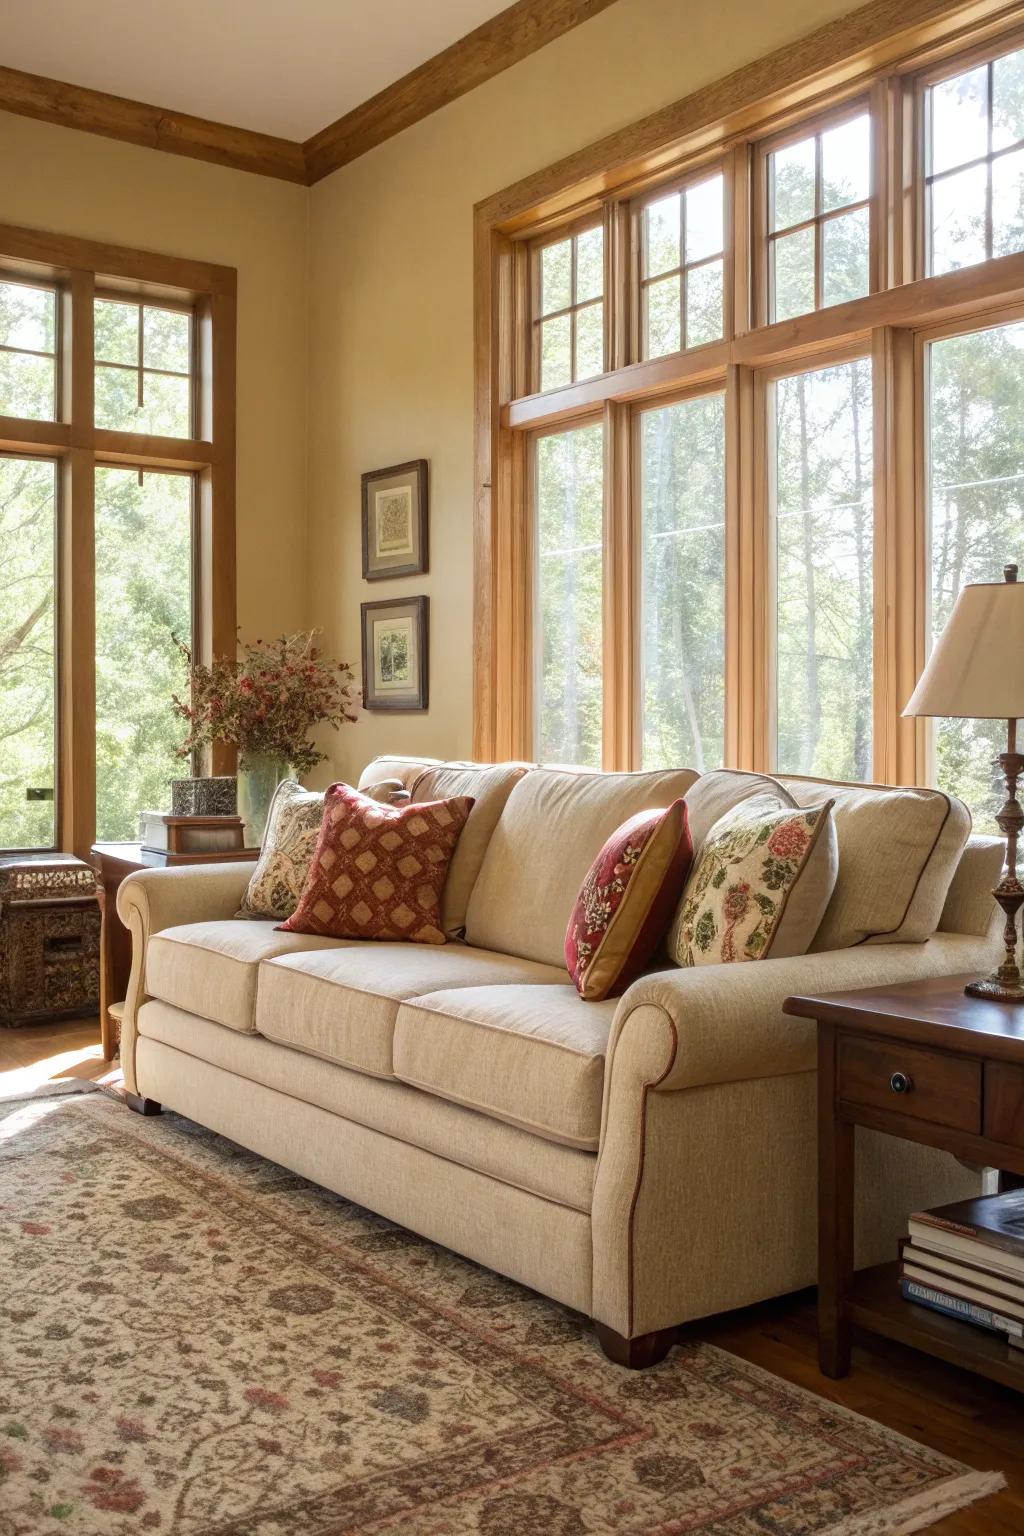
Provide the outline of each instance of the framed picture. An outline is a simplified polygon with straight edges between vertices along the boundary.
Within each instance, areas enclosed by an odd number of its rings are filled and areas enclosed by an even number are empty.
[[[428,464],[422,459],[362,474],[362,550],[364,579],[371,581],[424,573],[428,570]]]
[[[424,711],[428,708],[429,646],[428,618],[430,601],[425,595],[402,600],[386,600],[362,604],[362,663],[364,707],[368,710]]]

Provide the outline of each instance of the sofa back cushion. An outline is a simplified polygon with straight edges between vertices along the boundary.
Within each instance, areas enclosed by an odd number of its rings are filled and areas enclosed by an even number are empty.
[[[440,766],[440,760],[424,757],[405,757],[382,755],[371,760],[363,770],[356,785],[359,790],[364,792],[371,786],[385,780],[399,780],[410,790],[418,777],[429,767]]]
[[[467,909],[466,936],[469,943],[553,965],[564,964],[563,947],[568,924],[582,881],[605,842],[620,825],[641,811],[666,807],[685,794],[697,776],[691,769],[637,773],[596,773],[563,768],[536,768],[515,784],[492,835]]]
[[[827,781],[784,777],[780,781],[801,805],[819,804],[825,794],[834,801],[833,814],[838,844],[839,872],[834,893],[811,947],[812,951],[839,949],[862,943],[925,942],[937,930],[948,890],[971,829],[970,813],[964,803],[938,790],[867,785],[835,785]]]
[[[513,788],[530,769],[527,763],[511,762],[493,765],[446,763],[423,768],[411,785],[413,803],[467,797],[473,799],[473,806],[454,852],[443,893],[441,927],[449,938],[460,937],[465,930],[467,907],[495,828]]]
[[[797,803],[779,781],[764,774],[730,769],[717,769],[700,775],[687,793],[686,799],[689,828],[696,859],[711,829],[727,812],[754,795],[773,794],[782,804],[796,807]]]

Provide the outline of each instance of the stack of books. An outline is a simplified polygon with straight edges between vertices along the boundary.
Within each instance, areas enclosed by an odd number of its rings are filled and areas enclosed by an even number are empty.
[[[900,1243],[900,1284],[904,1298],[1001,1335],[1024,1352],[1024,1189],[960,1202],[911,1216],[908,1237]]]

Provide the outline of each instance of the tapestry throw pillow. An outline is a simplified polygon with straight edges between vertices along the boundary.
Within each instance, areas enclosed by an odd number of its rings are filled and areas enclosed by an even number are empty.
[[[667,808],[639,812],[619,827],[605,843],[585,877],[569,921],[565,942],[565,962],[581,999],[596,1002],[622,992],[649,961],[663,938],[679,898],[692,857],[686,803],[680,798]]]
[[[312,862],[296,911],[281,927],[282,931],[342,938],[396,940],[435,944],[447,942],[441,926],[441,899],[451,859],[474,802],[470,796],[399,806],[383,805],[341,782],[326,791],[323,820]]]
[[[306,790],[297,781],[289,779],[279,785],[271,803],[261,850],[237,917],[286,919],[294,913],[309,870],[323,818],[324,792]]]
[[[793,808],[769,792],[748,798],[722,816],[708,834],[688,880],[670,938],[670,950],[679,966],[697,966],[805,954],[812,943],[836,884],[838,855],[831,800],[818,806]]]

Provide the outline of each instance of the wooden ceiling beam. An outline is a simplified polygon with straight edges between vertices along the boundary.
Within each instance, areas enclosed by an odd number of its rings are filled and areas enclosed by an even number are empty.
[[[482,25],[307,140],[303,146],[310,185],[514,65],[607,8],[615,0],[517,0]]]

